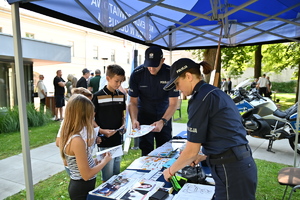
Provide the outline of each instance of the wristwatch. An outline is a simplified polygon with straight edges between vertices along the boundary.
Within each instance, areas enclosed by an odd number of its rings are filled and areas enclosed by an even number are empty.
[[[164,118],[161,118],[161,119],[163,122],[164,126],[167,126],[168,120]]]

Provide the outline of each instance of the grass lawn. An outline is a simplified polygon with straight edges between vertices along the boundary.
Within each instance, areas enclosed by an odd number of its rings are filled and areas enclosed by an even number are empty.
[[[281,106],[280,110],[284,110],[295,104],[296,94],[297,93],[276,93],[276,94],[272,94],[272,98],[274,101],[274,97],[273,96],[275,95],[275,99],[280,99],[279,103]]]
[[[32,149],[55,141],[56,137],[60,124],[60,122],[56,122],[52,121],[50,123],[44,126],[40,127],[36,127],[30,128],[28,129],[30,144],[30,149]],[[0,134],[0,159],[2,159],[15,155],[22,153],[21,138],[20,132],[12,132],[10,133],[4,133]]]
[[[287,166],[286,165],[255,159],[258,169],[258,186],[256,196],[256,200],[278,200],[282,198],[283,193],[285,186],[278,185],[277,178],[277,174],[280,169]],[[65,199],[69,199],[67,190],[69,179],[65,171],[64,171],[36,184],[34,188],[35,199],[48,200]],[[30,145],[31,148],[35,148],[42,145],[50,143],[55,141],[60,122],[52,122],[46,126],[31,128],[29,129]],[[20,133],[16,132],[17,133],[10,133],[0,134],[0,159],[21,153],[21,144]],[[139,150],[134,150],[130,149],[128,154],[123,156],[121,166],[121,170],[124,170],[130,163],[141,155]],[[276,94],[276,98],[280,98],[280,102],[282,110],[283,110],[294,104],[295,94],[280,94]],[[188,100],[184,100],[182,103],[182,119],[175,122],[183,123],[187,123],[187,112],[186,114]],[[8,200],[17,200],[26,199],[26,194],[24,190],[19,193],[5,199]],[[98,174],[97,182],[97,186],[101,184],[101,178]],[[178,111],[174,114],[178,116]]]

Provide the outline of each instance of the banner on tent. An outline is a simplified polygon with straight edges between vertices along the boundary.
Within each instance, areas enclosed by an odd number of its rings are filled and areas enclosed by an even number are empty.
[[[121,9],[114,3],[107,0],[92,0],[88,1],[83,1],[81,2],[99,21],[106,27],[113,27],[130,17],[137,11],[125,6]],[[154,39],[152,36],[154,32],[154,26],[147,16],[136,19],[133,23],[129,23],[117,30],[125,34],[128,34],[133,37],[140,39],[144,37],[148,40]]]

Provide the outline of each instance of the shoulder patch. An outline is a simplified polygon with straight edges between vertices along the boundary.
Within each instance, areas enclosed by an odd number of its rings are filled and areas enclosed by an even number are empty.
[[[135,68],[133,72],[136,73],[140,73],[144,71],[145,69],[144,65],[142,65],[140,66],[136,68]]]
[[[171,66],[164,64],[166,67],[166,69],[170,70]]]

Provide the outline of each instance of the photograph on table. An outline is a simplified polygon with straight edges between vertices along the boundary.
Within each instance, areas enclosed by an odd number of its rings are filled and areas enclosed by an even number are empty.
[[[116,175],[112,177],[107,181],[96,188],[89,193],[92,195],[102,196],[106,197],[115,198],[126,191],[128,191],[137,181],[136,179],[124,178],[121,176]]]
[[[144,179],[141,179],[132,186],[132,188],[123,195],[124,196],[120,195],[120,199],[137,200],[142,200],[149,199],[149,197],[159,190],[159,188],[163,187],[165,183],[163,182],[156,181]]]
[[[142,180],[140,181],[133,186],[133,189],[140,191],[146,191],[146,192],[150,191],[155,187],[158,182],[149,180]]]

